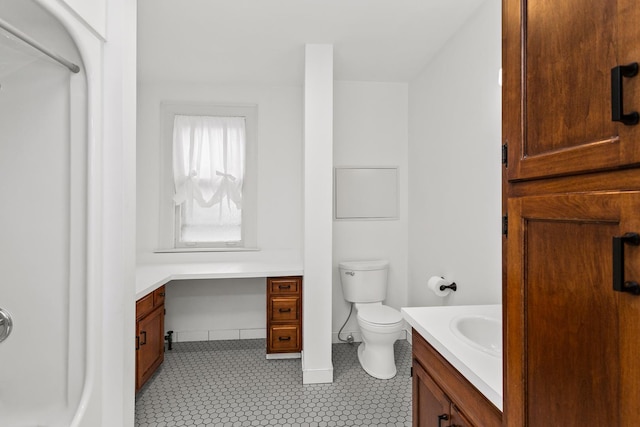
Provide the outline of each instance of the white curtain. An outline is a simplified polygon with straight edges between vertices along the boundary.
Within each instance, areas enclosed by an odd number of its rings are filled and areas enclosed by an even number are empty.
[[[188,116],[176,115],[174,119],[173,150],[173,167],[175,187],[175,205],[185,204],[187,218],[193,211],[194,203],[206,208],[225,203],[229,205],[234,204],[237,209],[242,209],[242,190],[245,162],[245,119],[241,117]]]

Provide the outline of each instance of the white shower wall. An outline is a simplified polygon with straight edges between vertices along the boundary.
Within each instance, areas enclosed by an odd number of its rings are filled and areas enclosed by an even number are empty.
[[[0,247],[0,306],[13,316],[13,332],[0,346],[0,425],[69,425],[81,398],[87,365],[86,351],[87,245],[87,89],[85,73],[71,74],[69,70],[19,41],[3,38],[4,61],[0,70],[0,130],[0,192],[5,206],[0,212],[0,222],[4,225]],[[42,40],[72,61],[81,63],[73,41],[56,20],[32,2],[17,1],[2,4],[0,13],[8,22],[33,37]]]

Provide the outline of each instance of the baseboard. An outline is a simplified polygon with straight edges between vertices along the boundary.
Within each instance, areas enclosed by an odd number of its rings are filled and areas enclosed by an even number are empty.
[[[329,368],[317,369],[309,369],[305,367],[304,351],[302,351],[302,360],[303,384],[333,383],[333,368],[332,364]]]
[[[266,338],[266,329],[227,329],[223,330],[209,330],[187,331],[174,331],[173,340],[175,342],[211,341],[224,340],[258,339],[262,339]]]
[[[267,353],[266,355],[266,359],[270,360],[285,359],[296,359],[301,358],[301,353]]]
[[[340,343],[344,343],[347,337],[350,335],[354,338],[354,342],[362,342],[362,336],[360,331],[343,331],[340,335],[341,341],[338,337],[338,333],[333,331],[332,336],[332,344]],[[408,329],[402,329],[399,339],[406,339],[411,344],[411,327]]]

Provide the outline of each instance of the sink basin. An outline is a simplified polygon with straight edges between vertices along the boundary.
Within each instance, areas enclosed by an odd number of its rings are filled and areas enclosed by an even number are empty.
[[[502,323],[500,319],[482,315],[460,315],[453,318],[450,323],[450,329],[456,337],[470,346],[495,357],[502,357]]]

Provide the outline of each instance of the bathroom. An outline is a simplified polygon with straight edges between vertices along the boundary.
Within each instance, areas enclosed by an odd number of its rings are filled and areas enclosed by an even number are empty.
[[[470,3],[470,12],[459,19],[466,21],[426,68],[402,81],[382,81],[383,65],[369,72],[375,77],[340,75],[340,46],[336,46],[333,124],[333,166],[389,166],[398,168],[398,182],[397,219],[374,221],[335,220],[332,224],[332,252],[331,341],[337,342],[337,332],[349,313],[349,305],[343,300],[337,266],[343,260],[384,258],[390,261],[388,304],[397,308],[408,305],[499,303],[501,292],[500,241],[500,169],[491,166],[500,156],[500,42],[500,7],[495,1]],[[264,72],[233,77],[230,65],[205,73],[197,67],[180,67],[189,54],[174,61],[164,61],[170,51],[181,49],[192,34],[181,36],[163,30],[170,15],[174,26],[195,25],[188,9],[172,10],[168,1],[163,8],[139,0],[139,16],[150,16],[139,23],[137,182],[138,264],[212,259],[257,260],[273,258],[294,259],[301,256],[303,241],[303,94],[301,69],[285,74],[262,57]],[[258,103],[260,119],[258,172],[260,252],[201,254],[158,253],[158,230],[167,228],[158,207],[162,199],[163,186],[158,186],[162,153],[157,140],[162,138],[159,108],[162,101],[204,103]],[[179,342],[181,333],[191,339],[207,339],[206,334],[221,336],[264,327],[263,282],[259,279],[246,279],[244,284],[234,280],[212,286],[200,280],[186,281],[166,291],[175,299],[168,305],[166,320]],[[436,274],[458,282],[461,290],[443,301],[426,290],[426,280]],[[193,305],[211,307],[199,317],[193,314]],[[352,319],[344,331],[358,332]],[[216,47],[224,60],[233,54]],[[200,38],[214,38],[216,33],[203,33]],[[414,69],[420,70],[424,61],[415,61]],[[163,50],[144,47],[157,44],[164,46]],[[422,141],[442,141],[431,145]]]
[[[317,207],[332,212],[331,201],[304,190],[310,179],[305,175],[303,141],[304,132],[303,43],[295,53],[297,66],[288,74],[252,76],[231,76],[225,68],[213,77],[199,75],[184,81],[165,73],[181,68],[179,62],[153,71],[148,55],[171,56],[162,46],[182,49],[175,24],[145,33],[147,14],[167,12],[155,2],[105,1],[102,14],[132,18],[138,13],[138,52],[137,89],[106,97],[105,120],[105,141],[124,139],[125,143],[105,149],[104,181],[125,187],[136,178],[136,188],[103,188],[106,204],[104,215],[105,252],[100,321],[90,327],[105,333],[96,348],[104,360],[91,366],[98,378],[91,386],[105,394],[105,405],[117,409],[106,415],[90,404],[87,411],[104,417],[103,425],[131,425],[133,397],[131,350],[134,289],[125,285],[134,283],[132,258],[139,264],[246,260],[260,262],[291,260],[305,265],[305,281],[310,287],[304,296],[321,304],[304,312],[313,319],[305,324],[305,336],[324,337],[307,343],[309,370],[326,379],[332,371],[329,349],[350,310],[343,297],[337,265],[345,259],[388,259],[390,264],[387,305],[394,307],[433,305],[495,304],[501,302],[500,145],[500,2],[495,0],[469,1],[448,32],[442,32],[432,57],[418,62],[401,78],[395,74],[340,74],[340,42],[334,44],[333,146],[323,166],[383,166],[398,167],[398,219],[379,221],[322,221],[329,233],[309,242],[304,226],[311,218],[310,208]],[[257,228],[260,251],[213,253],[157,253],[162,220],[159,207],[162,189],[161,156],[158,148],[161,132],[159,104],[164,101],[258,104],[260,113],[258,175],[259,182]],[[176,331],[176,341],[259,336],[264,326],[264,279],[217,279],[214,288],[208,280],[191,280],[167,287],[167,325]],[[127,32],[118,33],[112,20],[95,20],[91,8],[68,2],[103,29],[111,28],[111,42],[105,50],[105,73],[122,76],[127,90],[136,85],[129,74],[136,48],[128,43]],[[426,290],[427,279],[435,274],[457,282],[458,291],[443,299]],[[175,12],[172,18],[187,25],[195,18]],[[115,79],[105,78],[105,94],[120,84]],[[322,260],[305,260],[314,247],[322,252]],[[358,338],[358,329],[353,318],[344,329]],[[319,184],[322,191],[332,191],[331,176]],[[107,378],[100,370],[124,373]],[[129,38],[136,24],[126,20]],[[118,102],[128,107],[122,117]],[[129,257],[122,261],[121,247]],[[325,285],[314,287],[315,282],[324,280]],[[408,1],[407,10],[418,5]],[[123,283],[122,288],[105,283]],[[312,40],[325,44],[333,40]]]

